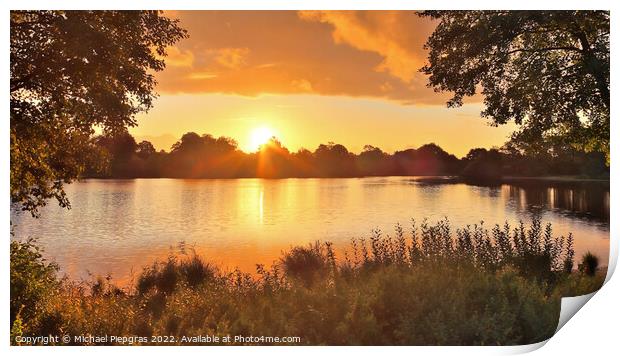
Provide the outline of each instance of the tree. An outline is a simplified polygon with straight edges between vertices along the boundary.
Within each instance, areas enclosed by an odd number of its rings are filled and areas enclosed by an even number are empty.
[[[489,182],[496,182],[502,177],[502,154],[496,149],[487,150],[483,148],[474,148],[476,149],[471,149],[464,159],[466,163],[466,165],[461,173],[464,178],[471,181],[488,183]]]
[[[233,177],[237,172],[242,158],[239,154],[237,147],[237,142],[231,138],[225,137],[216,138],[211,135],[207,134],[201,136],[193,132],[188,132],[182,136],[181,140],[176,143],[172,146],[172,150],[169,156],[170,159],[167,168],[168,173],[173,177],[212,178],[222,178]]]
[[[419,147],[415,152],[413,166],[414,174],[425,175],[442,175],[446,174],[450,175],[459,173],[460,167],[459,160],[453,155],[448,153],[434,143],[430,143]]]
[[[609,12],[605,11],[424,11],[419,15],[438,20],[438,25],[424,46],[429,49],[428,64],[421,69],[429,78],[429,85],[440,91],[450,91],[454,95],[448,102],[449,107],[461,106],[465,97],[475,95],[479,87],[484,98],[485,109],[481,114],[496,125],[513,121],[521,126],[515,137],[533,142],[552,136],[562,136],[583,150],[604,152],[609,156],[609,112],[610,100],[609,77],[610,70]]]
[[[142,140],[137,146],[136,150],[136,154],[142,159],[147,159],[151,156],[155,154],[156,154],[156,150],[150,141]]]
[[[336,144],[332,142],[328,142],[328,144],[320,144],[314,153],[315,160],[320,177],[353,177],[357,175],[355,164],[355,155],[348,151],[346,147],[340,144]]]
[[[103,150],[108,157],[107,172],[109,177],[115,177],[130,178],[135,176],[136,166],[136,154],[138,147],[134,137],[126,131],[122,131],[111,135],[107,135],[99,136],[94,139],[95,145]]]
[[[257,153],[257,161],[256,176],[264,178],[276,178],[289,177],[293,175],[291,164],[291,156],[289,150],[275,137],[271,137],[268,141],[260,146]]]
[[[357,157],[357,166],[359,174],[368,176],[375,175],[389,175],[391,168],[389,155],[381,150],[380,148],[370,145],[365,145],[362,152]]]
[[[154,88],[156,82],[152,73],[165,69],[166,47],[187,36],[186,31],[180,27],[177,20],[167,18],[157,11],[12,11],[10,15],[10,108],[11,201],[36,216],[39,207],[45,205],[48,199],[55,198],[61,206],[70,207],[62,185],[71,182],[83,173],[91,145],[89,139],[97,126],[106,134],[120,132],[136,124],[135,115],[151,108],[155,97]]]

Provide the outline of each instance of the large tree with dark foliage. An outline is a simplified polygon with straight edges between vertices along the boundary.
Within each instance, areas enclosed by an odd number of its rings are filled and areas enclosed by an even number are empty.
[[[438,20],[438,26],[425,44],[429,51],[428,64],[420,70],[429,75],[429,85],[440,91],[448,91],[454,94],[448,103],[449,107],[461,106],[465,97],[473,96],[479,88],[484,98],[485,108],[481,115],[497,125],[513,121],[521,126],[512,139],[527,142],[535,142],[557,136],[580,150],[604,152],[609,159],[610,53],[610,16],[608,11],[424,11],[419,15]]]
[[[178,21],[165,17],[160,11],[11,11],[10,18],[10,145],[11,166],[10,187],[11,201],[36,215],[38,207],[45,205],[48,199],[55,197],[61,206],[70,206],[62,186],[80,176],[89,158],[90,147],[89,139],[97,126],[107,133],[120,132],[136,124],[135,115],[151,108],[155,96],[153,72],[164,70],[166,48],[186,36],[186,31],[179,26]]]

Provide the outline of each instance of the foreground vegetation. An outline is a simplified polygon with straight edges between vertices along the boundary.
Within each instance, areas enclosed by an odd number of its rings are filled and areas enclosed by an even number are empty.
[[[172,343],[184,343],[181,338],[203,335],[296,336],[301,339],[293,344],[364,345],[504,345],[533,343],[549,338],[557,327],[561,297],[589,293],[602,286],[604,276],[598,271],[598,259],[589,253],[576,271],[573,266],[572,236],[554,238],[550,225],[543,227],[536,218],[527,229],[522,223],[516,227],[496,225],[489,230],[481,224],[454,230],[446,219],[432,224],[425,221],[417,226],[415,220],[407,232],[398,224],[392,237],[374,229],[369,239],[353,239],[349,249],[337,258],[331,243],[318,243],[290,248],[270,269],[258,264],[256,274],[222,271],[195,254],[171,256],[144,269],[133,285],[122,289],[114,286],[109,278],[100,278],[89,283],[79,283],[57,278],[58,266],[45,261],[33,241],[11,242],[11,340],[14,345],[17,337],[40,335],[72,335],[173,336]],[[109,339],[77,342],[87,344],[113,344]],[[262,344],[271,342],[248,342]]]

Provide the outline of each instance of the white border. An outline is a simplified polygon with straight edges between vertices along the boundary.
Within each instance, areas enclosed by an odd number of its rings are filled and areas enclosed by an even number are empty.
[[[190,0],[167,1],[161,0],[106,0],[83,1],[71,0],[22,0],[18,2],[3,1],[0,31],[4,49],[0,55],[5,73],[4,98],[9,98],[9,87],[7,83],[9,75],[9,9],[223,9],[273,10],[322,9],[331,10],[348,9],[468,9],[610,9],[612,14],[612,61],[611,83],[617,82],[618,59],[615,55],[615,40],[618,30],[614,16],[619,2],[590,0],[567,0],[555,3],[550,7],[542,7],[551,3],[538,0],[502,1],[481,0],[468,2],[451,0],[404,1],[392,0],[373,1],[365,0],[342,0],[337,2],[321,0],[308,1],[280,0],[234,0],[214,2]],[[5,118],[1,123],[2,131],[0,139],[3,148],[0,163],[3,174],[1,178],[5,191],[2,206],[2,228],[6,235],[5,246],[2,250],[2,261],[0,272],[3,287],[0,292],[4,307],[0,308],[2,317],[0,324],[0,344],[6,351],[17,354],[43,354],[60,351],[64,354],[81,354],[85,352],[96,354],[118,353],[137,354],[145,352],[163,356],[172,352],[196,354],[215,353],[235,354],[248,351],[256,355],[268,355],[293,352],[302,355],[314,355],[318,352],[340,352],[341,348],[317,347],[191,347],[186,346],[161,348],[153,347],[146,349],[138,347],[63,347],[59,350],[54,347],[9,347],[9,279],[9,262],[8,235],[10,220],[8,187],[9,183],[9,119]],[[617,351],[618,341],[617,332],[620,295],[620,283],[617,277],[607,283],[577,315],[538,351],[543,354],[609,354]],[[389,351],[379,347],[346,347],[345,352],[368,354],[387,351],[391,353],[406,355],[419,352],[434,355],[452,354],[467,355],[511,354],[531,351],[543,346],[545,342],[539,344],[513,347],[391,347]],[[618,164],[611,164],[611,217],[617,216],[618,193],[615,187],[619,183]],[[615,266],[617,260],[619,230],[617,222],[612,218],[610,233],[610,267]],[[611,144],[612,160],[618,156],[617,131],[614,106],[612,103]],[[2,112],[9,113],[9,102],[5,99],[1,103]],[[608,281],[615,268],[609,268]]]

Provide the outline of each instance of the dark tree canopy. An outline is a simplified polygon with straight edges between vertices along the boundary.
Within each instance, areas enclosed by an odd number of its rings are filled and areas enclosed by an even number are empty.
[[[166,47],[187,36],[176,20],[167,18],[157,11],[12,11],[10,15],[10,67],[11,201],[34,214],[49,198],[56,198],[62,207],[69,204],[63,190],[63,183],[71,182],[83,172],[89,157],[89,139],[97,126],[106,133],[121,132],[135,124],[135,114],[150,109],[155,96],[154,87],[156,83],[153,73],[164,69],[165,64],[162,58],[166,55]]]
[[[521,126],[512,139],[528,142],[535,142],[553,137],[559,137],[585,151],[598,151],[609,155],[609,110],[610,100],[609,77],[610,71],[609,12],[603,11],[424,11],[419,15],[439,20],[438,25],[425,46],[429,51],[428,64],[420,70],[429,75],[429,85],[440,91],[452,92],[454,96],[448,103],[449,107],[461,106],[465,97],[473,96],[479,88],[484,98],[485,109],[481,114],[497,125],[513,121]]]
[[[345,146],[331,142],[319,145],[313,152],[302,148],[295,152],[290,151],[274,137],[260,147],[257,152],[247,153],[240,150],[233,139],[191,132],[184,134],[169,152],[156,150],[149,141],[137,143],[127,131],[113,136],[98,136],[92,140],[106,162],[104,171],[98,167],[100,161],[93,160],[94,167],[88,167],[85,176],[103,178],[273,178],[338,177],[391,176],[459,176],[472,183],[497,183],[502,176],[531,176],[568,175],[602,179],[608,178],[609,171],[603,154],[594,152],[586,153],[557,141],[547,140],[538,144],[535,151],[512,140],[499,149],[473,148],[461,160],[433,143],[388,154],[376,146],[366,145],[358,155],[349,151]]]

